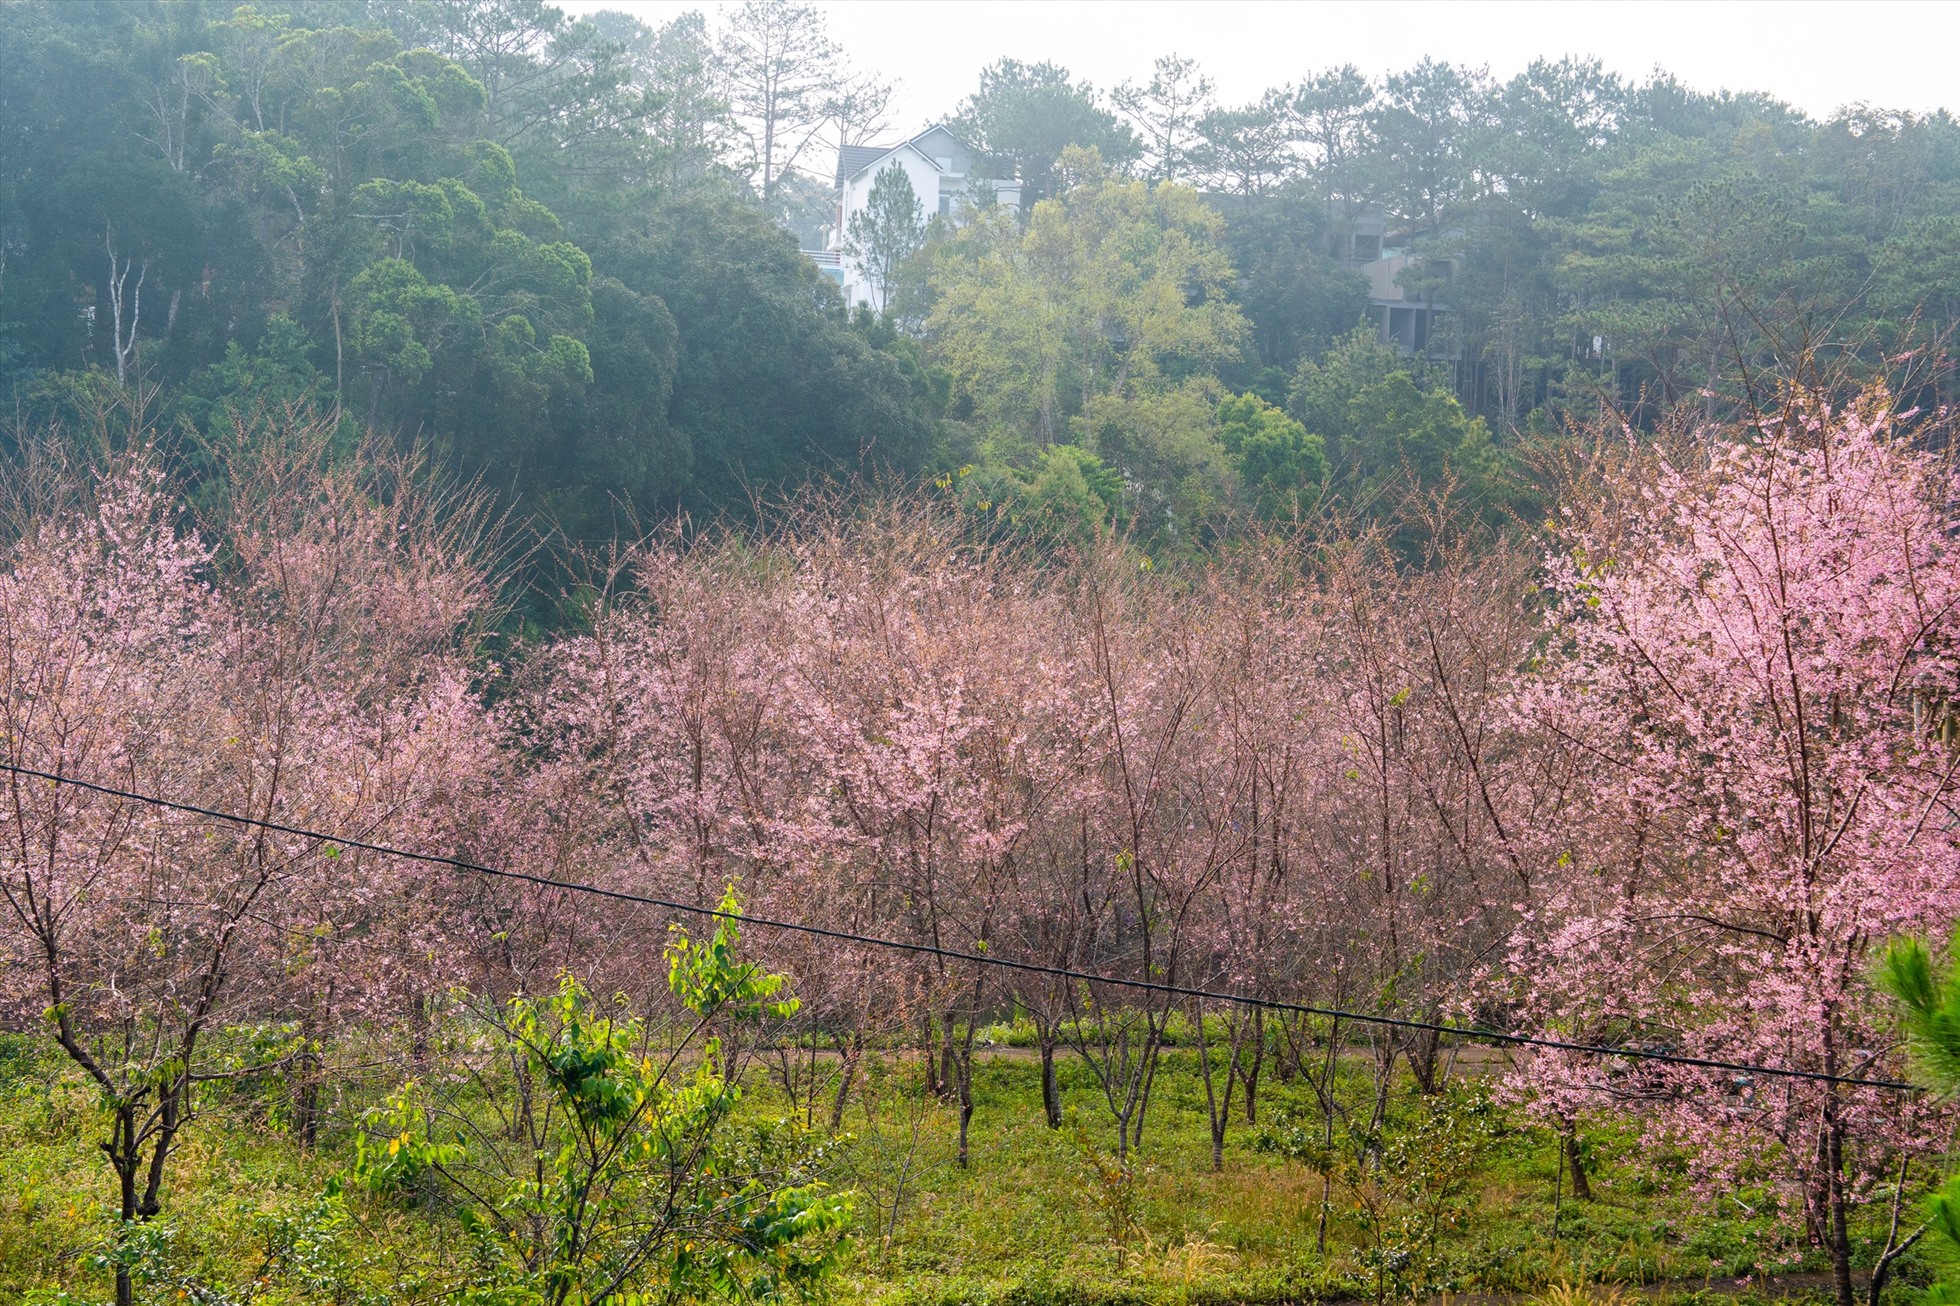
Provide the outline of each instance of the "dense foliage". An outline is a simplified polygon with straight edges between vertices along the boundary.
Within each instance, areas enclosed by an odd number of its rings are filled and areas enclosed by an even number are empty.
[[[921,465],[933,422],[897,363],[849,325],[834,293],[730,173],[695,152],[699,114],[727,113],[718,100],[678,115],[676,77],[688,67],[687,25],[627,45],[538,4],[500,5],[10,5],[0,14],[6,141],[0,148],[1,362],[11,404],[39,414],[84,408],[106,379],[157,386],[166,414],[206,438],[226,408],[310,400],[355,433],[375,429],[427,437],[452,467],[581,536],[611,534],[619,511],[712,510],[811,475]]]
[[[816,12],[779,0],[651,28],[622,13],[571,19],[537,0],[281,0],[266,4],[9,4],[0,21],[0,377],[16,419],[89,411],[117,387],[144,386],[192,465],[229,411],[303,399],[333,414],[349,442],[372,430],[419,440],[530,519],[600,542],[628,523],[737,510],[809,479],[979,469],[982,499],[1008,522],[1123,524],[1156,553],[1203,547],[1251,516],[1380,515],[1411,487],[1453,486],[1459,512],[1495,525],[1537,509],[1520,449],[1610,400],[1647,428],[1682,400],[1726,416],[1747,372],[1829,338],[1867,368],[1944,337],[1956,305],[1945,213],[1960,177],[1960,136],[1951,120],[1851,109],[1819,124],[1763,96],[1701,95],[1663,77],[1633,86],[1584,63],[1536,64],[1507,82],[1430,61],[1374,84],[1350,68],[1321,72],[1232,108],[1189,60],[1163,59],[1149,80],[1099,91],[1056,66],[1006,60],[987,70],[950,122],[1024,191],[1019,209],[934,214],[895,194],[837,242],[872,256],[892,325],[856,319],[797,247],[823,241],[834,147],[891,138],[888,83],[844,67]],[[1363,263],[1382,254],[1371,293],[1441,310],[1423,336],[1369,358],[1346,342],[1370,305]],[[1249,463],[1225,405],[1248,393],[1286,410],[1324,445],[1320,460],[1294,435],[1261,440]],[[1124,489],[1112,497],[1056,484],[1060,445],[1091,484],[1106,466]],[[1925,353],[1911,383],[1951,393],[1944,355]],[[1365,363],[1343,401],[1331,402],[1326,378]]]

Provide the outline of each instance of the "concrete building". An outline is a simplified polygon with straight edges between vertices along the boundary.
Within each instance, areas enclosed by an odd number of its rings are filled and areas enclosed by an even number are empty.
[[[1379,258],[1361,264],[1359,269],[1369,281],[1369,311],[1377,326],[1381,342],[1395,344],[1404,355],[1451,360],[1459,356],[1456,346],[1444,339],[1442,328],[1451,309],[1432,284],[1439,276],[1446,284],[1453,267],[1451,260],[1430,258],[1401,248],[1390,248]],[[1432,285],[1418,292],[1403,284],[1403,274],[1412,270]]]
[[[1334,255],[1359,272],[1369,281],[1369,313],[1382,343],[1396,345],[1404,355],[1454,361],[1462,354],[1446,329],[1450,308],[1444,292],[1454,272],[1454,261],[1421,252],[1419,246],[1429,235],[1426,229],[1389,230],[1383,212],[1358,206],[1349,210],[1337,199],[1331,207]],[[1462,234],[1459,230],[1440,233],[1444,241]]]

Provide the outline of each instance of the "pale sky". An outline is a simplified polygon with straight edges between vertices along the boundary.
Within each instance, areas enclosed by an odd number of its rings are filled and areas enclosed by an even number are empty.
[[[1147,80],[1154,57],[1173,52],[1198,60],[1228,105],[1251,100],[1263,90],[1350,61],[1371,77],[1406,68],[1425,55],[1510,76],[1537,57],[1594,56],[1623,76],[1642,81],[1658,65],[1697,89],[1763,90],[1819,118],[1850,102],[1916,110],[1960,107],[1956,52],[1960,44],[1960,4],[1950,0],[1861,0],[1755,0],[1537,0],[1289,0],[814,0],[853,65],[899,81],[897,135],[940,119],[975,87],[979,70],[1000,57],[1055,61],[1104,90],[1126,79]],[[559,0],[573,12],[623,8],[653,26],[694,8],[715,12],[717,4],[670,0]]]

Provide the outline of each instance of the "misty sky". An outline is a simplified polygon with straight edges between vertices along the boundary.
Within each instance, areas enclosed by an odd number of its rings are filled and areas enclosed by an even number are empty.
[[[1250,100],[1266,87],[1349,61],[1373,76],[1407,67],[1426,55],[1510,75],[1538,56],[1595,55],[1614,71],[1641,80],[1658,64],[1700,89],[1764,90],[1818,117],[1859,101],[1906,109],[1960,108],[1953,53],[1960,36],[1960,4],[1882,0],[1743,3],[1571,0],[1461,2],[1350,0],[1341,3],[1217,0],[816,0],[855,65],[900,80],[898,128],[920,127],[945,115],[974,87],[980,68],[1002,56],[1057,62],[1104,89],[1127,78],[1147,79],[1153,57],[1173,51],[1199,60],[1228,103]],[[625,9],[654,25],[691,9],[717,9],[698,0],[570,0],[570,10]]]

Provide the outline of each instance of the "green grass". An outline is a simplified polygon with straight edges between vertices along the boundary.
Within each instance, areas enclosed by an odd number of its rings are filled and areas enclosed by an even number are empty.
[[[1033,1058],[1007,1054],[982,1061],[976,1075],[971,1168],[955,1166],[956,1112],[920,1094],[915,1062],[873,1058],[847,1111],[834,1182],[860,1191],[859,1223],[834,1298],[890,1306],[948,1303],[1274,1303],[1408,1293],[1537,1294],[1556,1284],[1664,1285],[1670,1297],[1733,1285],[1763,1254],[1768,1227],[1734,1202],[1710,1205],[1668,1185],[1626,1129],[1592,1123],[1596,1201],[1580,1204],[1562,1191],[1551,1137],[1496,1106],[1476,1109],[1487,1140],[1460,1196],[1443,1204],[1438,1237],[1388,1239],[1406,1272],[1377,1279],[1383,1260],[1363,1213],[1372,1201],[1390,1223],[1408,1212],[1365,1176],[1333,1185],[1326,1255],[1315,1247],[1323,1179],[1305,1164],[1258,1146],[1287,1116],[1318,1122],[1303,1085],[1265,1080],[1257,1127],[1233,1114],[1222,1171],[1212,1171],[1203,1092],[1189,1051],[1170,1053],[1151,1107],[1133,1189],[1134,1223],[1118,1244],[1091,1148],[1106,1147],[1113,1130],[1085,1066],[1066,1059],[1061,1068],[1069,1127],[1045,1128]],[[318,1194],[347,1166],[349,1118],[308,1155],[249,1092],[215,1100],[175,1164],[166,1215],[174,1280],[148,1286],[146,1301],[177,1301],[185,1284],[229,1285],[232,1302],[257,1277],[255,1304],[334,1302],[338,1306],[427,1298],[422,1286],[457,1245],[453,1220],[435,1205],[410,1206],[351,1196],[345,1225],[317,1221]],[[42,1045],[0,1039],[0,1302],[106,1301],[109,1277],[87,1259],[106,1244],[111,1177],[95,1145],[99,1123],[91,1093]],[[754,1120],[802,1113],[758,1070],[742,1109]],[[1387,1137],[1414,1137],[1438,1105],[1407,1090],[1397,1094]]]
[[[1202,1085],[1188,1056],[1172,1054],[1150,1111],[1136,1186],[1140,1230],[1121,1261],[1094,1199],[1096,1179],[1075,1132],[1107,1147],[1112,1128],[1082,1067],[1065,1062],[1062,1076],[1072,1127],[1050,1132],[1041,1119],[1034,1065],[1010,1058],[982,1063],[976,1076],[972,1168],[963,1173],[953,1165],[954,1115],[948,1108],[926,1107],[920,1130],[927,1163],[918,1197],[903,1207],[890,1245],[866,1236],[850,1269],[853,1294],[862,1300],[895,1303],[971,1301],[1286,1301],[1369,1294],[1373,1282],[1349,1190],[1335,1186],[1327,1255],[1315,1248],[1322,1187],[1318,1172],[1254,1147],[1261,1129],[1233,1116],[1222,1171],[1212,1171]],[[1459,1224],[1445,1232],[1435,1285],[1456,1292],[1528,1292],[1564,1278],[1636,1283],[1711,1273],[1708,1255],[1683,1246],[1679,1203],[1649,1192],[1617,1191],[1610,1174],[1600,1177],[1597,1200],[1581,1210],[1564,1194],[1557,1242],[1551,1237],[1555,1150],[1543,1134],[1500,1124]],[[909,1123],[890,1093],[873,1093],[848,1115],[846,1125],[872,1155],[888,1154]],[[1261,1094],[1265,1119],[1313,1113],[1303,1086],[1267,1082]],[[873,1170],[858,1179],[880,1206],[890,1201]],[[1736,1229],[1735,1242],[1748,1242],[1750,1230]]]

